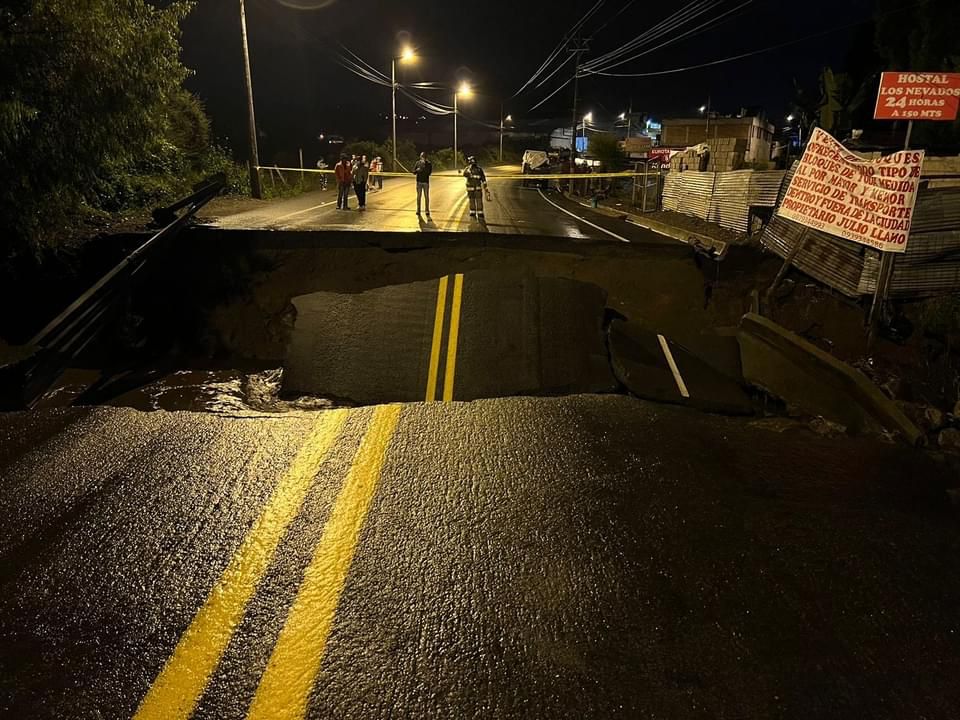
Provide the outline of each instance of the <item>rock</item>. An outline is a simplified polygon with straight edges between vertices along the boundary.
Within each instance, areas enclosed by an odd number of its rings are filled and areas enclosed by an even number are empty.
[[[960,452],[960,430],[956,429],[945,429],[940,432],[938,436],[938,444],[942,450],[955,452]]]
[[[937,408],[929,406],[924,409],[924,413],[923,415],[926,427],[931,431],[937,431],[943,428],[946,420],[945,415],[942,411]]]
[[[753,421],[748,423],[750,427],[780,433],[804,427],[804,425],[795,419],[787,417],[771,417]]]
[[[809,427],[817,434],[823,436],[833,436],[846,434],[847,430],[845,426],[822,417],[818,417],[809,422]]]
[[[905,416],[926,433],[935,432],[943,428],[946,420],[944,413],[936,407],[902,401],[896,401],[897,406]]]

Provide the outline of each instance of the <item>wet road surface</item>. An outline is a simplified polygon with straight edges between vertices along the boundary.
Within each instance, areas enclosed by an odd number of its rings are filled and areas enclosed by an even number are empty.
[[[366,211],[358,211],[356,197],[351,194],[350,211],[337,210],[335,191],[313,192],[291,199],[270,201],[253,210],[220,217],[214,224],[225,229],[352,230],[501,233],[627,242],[675,242],[653,232],[628,223],[591,212],[579,204],[566,200],[556,193],[545,194],[533,188],[526,188],[514,179],[491,179],[489,185],[493,199],[485,203],[485,222],[470,217],[463,179],[452,175],[436,174],[431,181],[431,218],[416,215],[416,192],[414,179],[388,178],[382,191],[368,193]]]
[[[399,405],[251,418],[105,408],[0,414],[0,583],[0,713],[5,717],[383,718],[788,717],[954,718],[960,709],[960,535],[942,490],[946,469],[916,451],[857,438],[832,440],[797,431],[775,433],[750,422],[609,395]]]

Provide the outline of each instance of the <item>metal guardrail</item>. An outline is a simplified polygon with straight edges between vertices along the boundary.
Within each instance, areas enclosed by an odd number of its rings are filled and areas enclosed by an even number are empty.
[[[196,213],[224,188],[226,180],[222,174],[213,177],[195,188],[194,193],[168,207],[155,210],[153,216],[158,225],[165,226],[133,251],[41,330],[28,344],[32,351],[27,358],[11,366],[0,367],[0,408],[19,409],[32,407],[42,395],[70,363],[81,354],[100,333],[118,309],[118,300],[124,298],[131,282],[161,244],[176,236],[191,220]]]

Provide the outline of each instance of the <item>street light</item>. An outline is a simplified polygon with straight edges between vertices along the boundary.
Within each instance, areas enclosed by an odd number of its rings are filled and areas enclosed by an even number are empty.
[[[583,132],[583,137],[586,141],[586,134],[587,124],[592,122],[593,117],[592,112],[588,112],[583,118],[583,122],[582,126]]]
[[[788,168],[789,170],[789,163],[792,140],[790,136],[792,133],[792,123],[796,120],[800,120],[792,113],[786,116],[789,131],[787,140],[786,159]],[[802,150],[802,122],[797,122],[798,140],[798,147]]]
[[[709,141],[709,133],[711,113],[711,99],[708,95],[708,100],[706,105],[700,106],[699,111],[700,113],[705,115],[706,119],[706,128],[705,135],[706,141]]]
[[[510,114],[503,118],[503,108],[501,105],[500,139],[500,145],[499,160],[501,164],[503,161],[503,144],[504,128],[504,124],[512,122],[512,117]]]
[[[250,151],[250,173],[251,193],[253,198],[258,199],[262,198],[262,191],[258,169],[259,165],[258,148],[252,82],[247,32],[245,0],[240,0],[240,12],[242,43],[244,62],[246,92],[247,90]]]
[[[458,105],[458,100],[459,96],[468,97],[472,96],[473,92],[471,86],[465,81],[454,91],[454,133],[453,156],[454,163],[458,165],[457,140],[457,127]]]
[[[396,62],[407,63],[415,62],[416,58],[415,52],[412,47],[407,46],[402,49],[400,56],[391,59],[392,117],[393,159],[393,171],[397,172],[398,165],[397,156],[397,139],[396,122],[397,118],[396,109],[396,91],[397,87],[396,76]]]

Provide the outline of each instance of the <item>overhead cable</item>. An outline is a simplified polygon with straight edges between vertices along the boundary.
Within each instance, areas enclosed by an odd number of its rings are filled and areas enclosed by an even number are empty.
[[[706,22],[679,35],[673,37],[651,48],[645,50],[628,58],[607,64],[601,67],[592,66],[583,68],[583,74],[596,74],[600,70],[609,70],[631,62],[690,36],[699,34],[716,26],[721,20],[751,4],[755,0],[745,0],[745,2]]]

